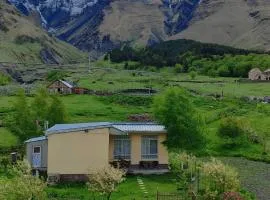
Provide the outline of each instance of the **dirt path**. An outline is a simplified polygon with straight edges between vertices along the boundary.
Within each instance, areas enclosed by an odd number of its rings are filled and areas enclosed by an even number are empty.
[[[246,159],[242,158],[220,158],[223,162],[228,164],[237,168],[239,173],[241,182],[244,187],[248,190],[256,194],[258,200],[269,200],[270,198],[270,164],[264,163],[262,162],[250,161]]]

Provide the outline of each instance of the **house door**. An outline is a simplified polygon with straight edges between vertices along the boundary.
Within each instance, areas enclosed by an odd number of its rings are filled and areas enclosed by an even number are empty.
[[[41,167],[41,147],[39,146],[34,146],[32,154],[32,164],[33,168],[37,168]]]

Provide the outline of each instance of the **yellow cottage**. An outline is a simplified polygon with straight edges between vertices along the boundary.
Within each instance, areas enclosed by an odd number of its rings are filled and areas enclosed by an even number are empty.
[[[64,124],[57,124],[46,131],[44,137],[33,138],[26,141],[27,153],[27,158],[33,169],[47,171],[49,179],[57,179],[57,181],[77,181],[86,179],[86,175],[89,171],[103,167],[110,164],[117,165],[123,165],[127,168],[129,173],[163,173],[168,172],[168,153],[166,147],[162,144],[166,139],[166,131],[164,126],[153,123],[121,123],[96,122],[92,123]]]

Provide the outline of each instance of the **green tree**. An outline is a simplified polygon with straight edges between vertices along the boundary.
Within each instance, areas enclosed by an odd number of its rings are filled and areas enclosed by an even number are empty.
[[[20,90],[13,105],[14,109],[13,119],[11,123],[9,124],[11,129],[14,131],[21,140],[24,140],[28,138],[37,134],[37,128],[35,120],[33,116],[33,114],[30,109],[25,94],[23,90]]]
[[[56,96],[51,96],[52,100],[50,105],[48,109],[48,114],[47,118],[49,122],[49,125],[52,126],[58,123],[62,123],[65,122],[66,118],[66,110],[64,105],[62,101],[55,95]]]
[[[154,98],[153,106],[153,110],[154,116],[157,121],[165,126],[168,133],[168,137],[165,143],[168,148],[193,148],[198,145],[202,144],[203,139],[202,132],[202,124],[191,103],[185,90],[177,88],[171,88]]]
[[[34,97],[34,99],[31,105],[31,108],[33,112],[35,119],[40,124],[38,125],[43,125],[43,124],[47,119],[48,121],[48,116],[49,100],[49,96],[47,91],[46,88],[39,88],[37,92]]]

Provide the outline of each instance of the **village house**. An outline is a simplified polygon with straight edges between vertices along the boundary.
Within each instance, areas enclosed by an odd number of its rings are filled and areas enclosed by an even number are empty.
[[[250,70],[248,75],[249,79],[254,81],[259,80],[269,81],[270,79],[270,69],[268,69],[263,72],[258,68],[253,68],[255,69]]]
[[[57,80],[51,83],[51,84],[47,86],[49,93],[53,94],[57,93],[62,94],[72,94],[73,89],[74,85],[66,81],[62,80]]]
[[[66,181],[78,181],[85,180],[90,170],[98,169],[111,164],[117,165],[124,161],[129,173],[163,173],[168,172],[168,152],[163,143],[166,139],[166,131],[164,126],[153,123],[120,123],[96,122],[94,123],[62,124],[58,124],[46,130],[44,136],[30,139],[26,141],[26,156],[33,169],[47,172],[49,180]]]

